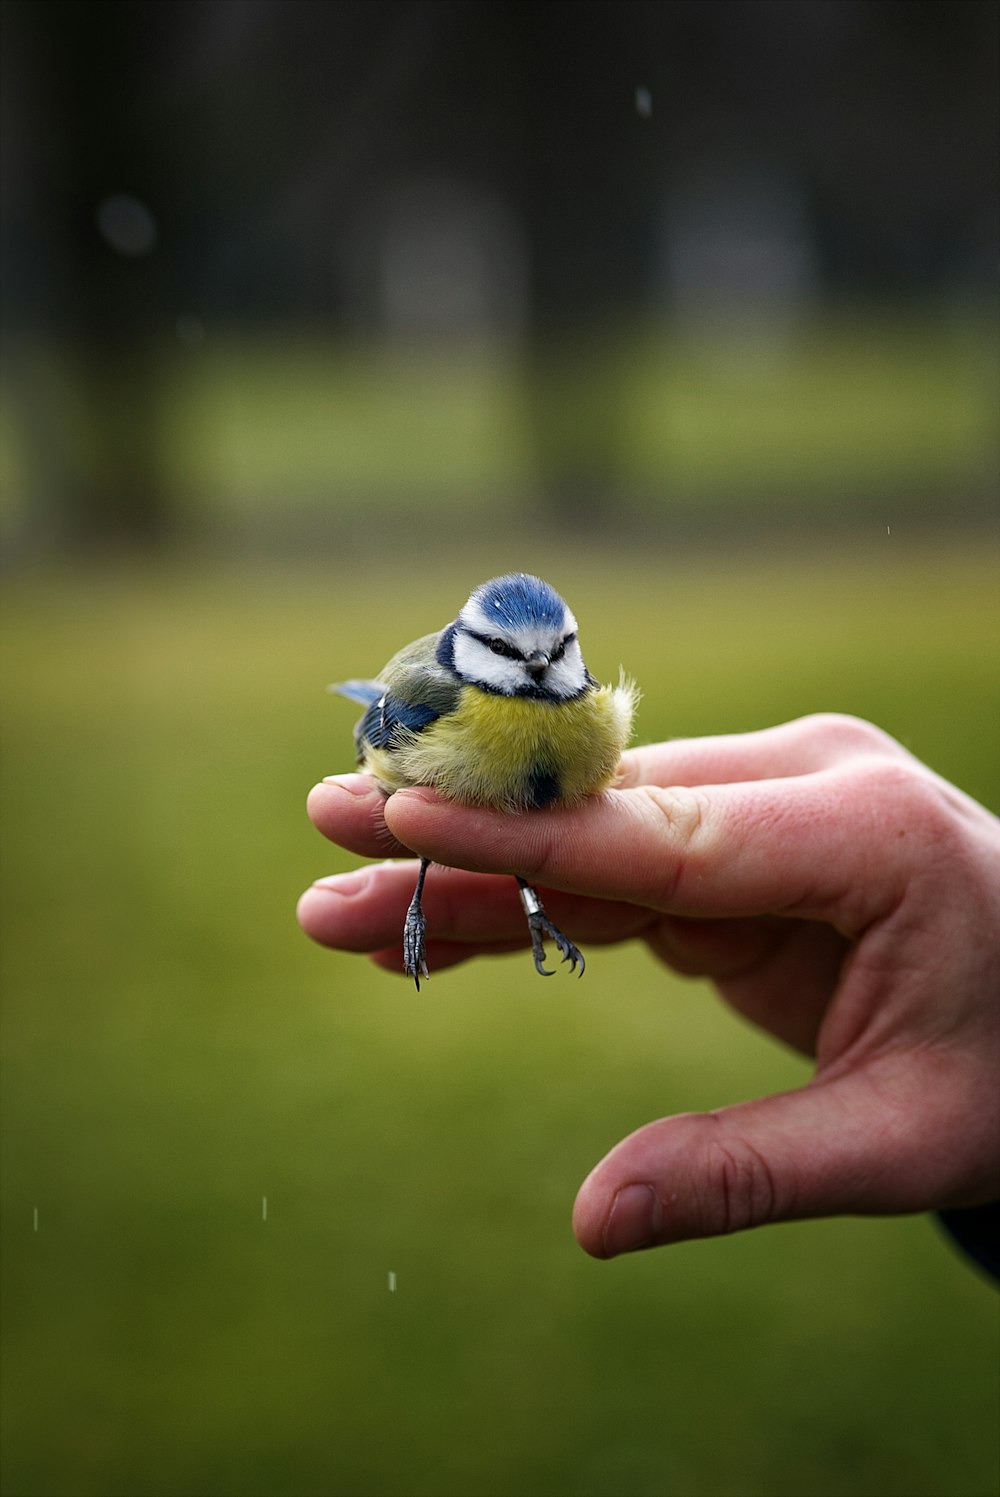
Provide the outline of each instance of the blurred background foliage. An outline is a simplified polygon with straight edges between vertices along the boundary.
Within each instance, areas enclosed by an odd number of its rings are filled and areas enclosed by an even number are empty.
[[[421,995],[362,961],[312,948],[293,925],[294,898],[311,877],[356,861],[319,841],[301,811],[311,781],[350,762],[351,709],[324,696],[325,681],[376,669],[400,642],[448,620],[476,581],[512,566],[541,571],[571,600],[592,670],[607,680],[623,662],[643,685],[640,738],[745,730],[826,708],[869,716],[994,810],[999,808],[996,264],[996,6],[970,0],[610,3],[3,0],[3,362],[0,380],[0,528],[3,537],[4,1491],[21,1494],[675,1497],[986,1497],[998,1481],[996,1299],[925,1219],[805,1223],[600,1266],[582,1256],[567,1227],[576,1184],[611,1143],[648,1119],[802,1083],[809,1067],[723,1012],[706,986],[667,977],[641,949],[588,950],[585,982],[538,982],[526,956],[440,973]]]
[[[9,555],[80,542],[249,541],[325,547],[349,525],[367,547],[375,510],[389,531],[411,521],[445,539],[457,525],[546,514],[551,522],[629,525],[666,542],[713,519],[724,531],[876,508],[909,520],[982,518],[994,499],[996,471],[996,6],[849,0],[528,4],[434,0],[300,0],[4,1],[2,516]]]

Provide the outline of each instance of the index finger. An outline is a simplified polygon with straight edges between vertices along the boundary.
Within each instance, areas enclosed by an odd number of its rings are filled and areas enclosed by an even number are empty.
[[[399,791],[385,805],[386,824],[400,841],[435,861],[476,871],[507,872],[559,889],[639,904],[657,911],[696,917],[746,917],[775,913],[831,921],[846,935],[854,935],[899,901],[914,854],[914,838],[899,837],[899,831],[920,831],[914,805],[891,761],[872,759],[793,778],[671,789],[653,786],[607,791],[576,808],[512,814],[458,807],[424,788]]]
[[[851,715],[827,712],[816,713],[757,731],[673,740],[637,746],[622,754],[617,784],[621,789],[643,785],[690,786],[797,776],[829,768],[853,756],[878,754],[914,762],[904,747],[875,725]]]

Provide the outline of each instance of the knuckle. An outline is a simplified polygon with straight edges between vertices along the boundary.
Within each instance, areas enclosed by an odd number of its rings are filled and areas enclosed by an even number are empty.
[[[697,788],[679,787],[664,788],[649,785],[641,791],[656,820],[660,822],[669,846],[669,854],[658,864],[656,888],[649,891],[650,898],[657,908],[668,909],[674,903],[690,872],[698,842],[708,822],[710,814],[708,797]]]
[[[872,756],[859,759],[846,772],[850,786],[862,805],[867,805],[884,824],[887,834],[898,836],[917,834],[923,839],[936,842],[949,841],[961,831],[961,822],[940,781],[915,761],[890,759]]]
[[[821,739],[840,753],[882,753],[895,757],[906,752],[899,743],[883,730],[865,719],[850,714],[831,712],[822,712],[809,715],[799,720],[802,728],[810,735]]]
[[[642,793],[656,814],[667,823],[672,838],[684,844],[691,844],[707,819],[708,809],[707,797],[698,788],[644,786]]]
[[[728,1234],[765,1224],[778,1218],[782,1211],[774,1175],[765,1157],[745,1138],[729,1136],[710,1140],[706,1147],[705,1170],[708,1194],[707,1213],[712,1230],[720,1234]]]

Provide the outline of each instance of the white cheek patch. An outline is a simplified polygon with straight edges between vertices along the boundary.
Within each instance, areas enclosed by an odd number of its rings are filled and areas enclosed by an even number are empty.
[[[552,664],[546,673],[544,684],[547,690],[562,698],[567,698],[575,696],[584,689],[587,681],[587,674],[578,641],[574,639],[566,648],[562,659]]]
[[[480,641],[459,630],[454,637],[453,645],[455,670],[464,680],[485,685],[493,690],[506,695],[515,695],[524,680],[523,667],[520,663],[495,654]]]

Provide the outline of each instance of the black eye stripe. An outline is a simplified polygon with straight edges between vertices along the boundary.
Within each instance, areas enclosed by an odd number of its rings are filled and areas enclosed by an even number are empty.
[[[496,654],[505,658],[522,661],[526,659],[525,654],[504,640],[471,630],[466,630],[470,637],[475,639]],[[567,647],[576,640],[577,635],[574,631],[564,636],[549,658],[554,662],[562,658]]]
[[[494,653],[512,659],[521,660],[525,658],[523,654],[505,641],[494,637],[469,630],[469,635],[488,648]]]

